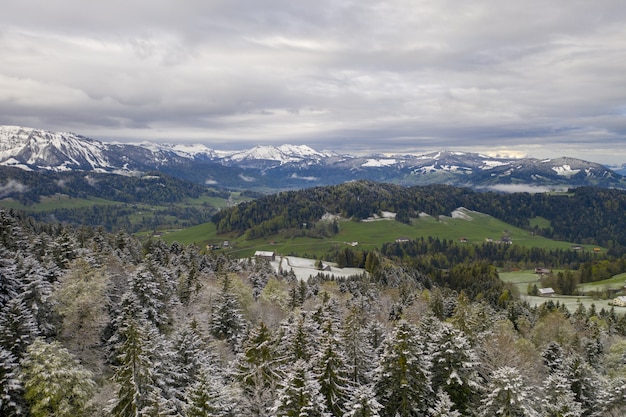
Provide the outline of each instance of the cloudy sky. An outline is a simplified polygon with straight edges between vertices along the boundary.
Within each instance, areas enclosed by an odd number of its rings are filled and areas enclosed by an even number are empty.
[[[626,10],[623,0],[391,0],[300,0],[22,0],[5,2],[0,17],[0,123],[61,131],[70,131],[102,140],[201,143],[216,149],[236,149],[261,144],[307,144],[311,147],[352,153],[391,152],[418,153],[442,149],[544,157],[570,156],[610,164],[626,163]]]

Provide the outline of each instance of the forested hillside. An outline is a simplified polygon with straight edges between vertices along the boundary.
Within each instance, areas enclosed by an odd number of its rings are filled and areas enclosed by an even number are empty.
[[[358,221],[386,211],[395,212],[397,221],[408,222],[423,212],[433,216],[448,215],[454,210],[461,207],[487,214],[513,225],[531,230],[543,236],[557,240],[592,244],[609,247],[615,255],[623,253],[626,249],[626,191],[588,187],[572,189],[567,194],[478,192],[472,190],[442,185],[405,187],[389,184],[360,181],[334,186],[319,187],[298,191],[284,192],[258,199],[217,213],[213,219],[220,233],[235,231],[253,238],[270,235],[284,229],[301,228],[304,223],[311,229],[327,213]],[[530,225],[533,218],[542,218],[548,221],[548,226]]]
[[[371,272],[341,280],[323,274],[299,282],[290,270],[275,271],[268,263],[205,252],[196,247],[152,241],[141,242],[124,233],[111,234],[85,227],[78,229],[39,223],[11,212],[0,212],[0,416],[388,416],[621,416],[626,410],[626,319],[621,311],[587,308],[568,311],[561,305],[550,302],[535,308],[519,300],[512,289],[499,280],[496,269],[486,261],[464,262],[448,268],[449,283],[429,271],[380,253],[367,257]]]

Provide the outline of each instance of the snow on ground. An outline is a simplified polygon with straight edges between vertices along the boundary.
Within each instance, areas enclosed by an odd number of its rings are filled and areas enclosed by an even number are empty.
[[[471,215],[471,211],[463,207],[460,207],[452,212],[451,215],[452,218],[460,219],[470,221],[474,220],[473,219]]]
[[[391,220],[395,219],[396,215],[396,213],[384,211],[382,211],[380,216],[376,214],[373,215],[373,216],[363,220],[364,222],[368,222],[382,220]]]
[[[333,275],[336,277],[345,277],[364,273],[366,270],[359,268],[338,268],[335,263],[323,262],[331,267],[330,271],[319,271],[316,267],[318,260],[302,258],[290,256],[285,256],[283,257],[277,257],[276,260],[271,262],[271,264],[277,272],[282,268],[283,271],[293,270],[294,273],[299,280],[307,280],[310,276],[314,276],[321,272],[325,274]]]

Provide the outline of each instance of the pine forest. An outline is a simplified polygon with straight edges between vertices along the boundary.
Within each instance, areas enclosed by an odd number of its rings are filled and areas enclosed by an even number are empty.
[[[275,270],[265,259],[240,259],[192,245],[169,244],[157,239],[141,240],[124,232],[110,233],[101,228],[75,227],[39,222],[13,211],[0,211],[0,416],[109,416],[113,417],[158,416],[308,416],[363,417],[622,416],[626,411],[626,317],[615,309],[580,308],[570,311],[557,301],[532,307],[500,280],[495,265],[482,259],[428,269],[423,257],[418,257],[420,242],[409,242],[397,257],[398,248],[367,253],[365,273],[342,278],[322,273],[302,281],[290,270]]]

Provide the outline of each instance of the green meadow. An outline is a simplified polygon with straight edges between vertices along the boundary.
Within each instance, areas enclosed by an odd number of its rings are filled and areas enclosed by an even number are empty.
[[[510,225],[485,214],[465,210],[461,216],[423,216],[412,220],[410,225],[393,220],[357,221],[343,220],[339,221],[339,233],[332,237],[325,239],[306,237],[284,237],[280,234],[247,241],[243,236],[227,235],[217,235],[214,226],[202,225],[187,229],[164,234],[163,239],[168,242],[176,241],[186,244],[194,243],[199,245],[220,243],[226,240],[230,243],[230,252],[242,257],[249,256],[256,250],[269,250],[288,255],[297,255],[320,256],[332,249],[356,244],[354,249],[374,249],[386,242],[393,242],[400,238],[412,239],[434,237],[442,239],[478,244],[489,240],[498,241],[507,236],[513,243],[528,247],[538,247],[552,249],[570,249],[573,243],[556,241],[534,235],[530,232]],[[594,247],[586,246],[590,251]]]

